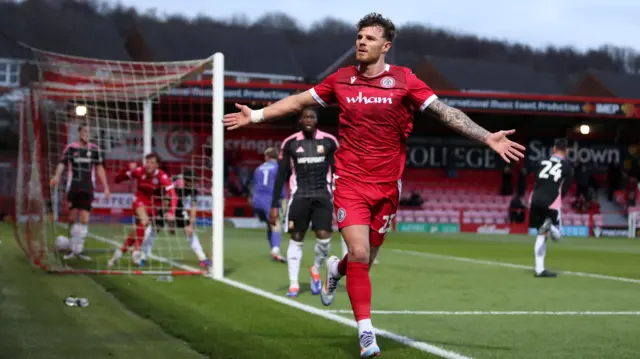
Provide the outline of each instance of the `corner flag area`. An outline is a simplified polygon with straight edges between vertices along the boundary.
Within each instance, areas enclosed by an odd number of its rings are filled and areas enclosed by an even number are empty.
[[[640,249],[629,239],[596,240],[592,238],[568,238],[552,244],[554,255],[549,258],[548,267],[559,272],[557,279],[534,278],[531,263],[531,239],[524,236],[492,236],[472,234],[416,234],[390,233],[377,265],[372,270],[374,298],[373,315],[380,336],[379,341],[385,358],[634,358],[640,347],[636,339],[640,336],[640,269],[636,264]],[[310,294],[307,280],[302,280],[300,297],[294,300],[287,298],[286,265],[270,261],[262,231],[228,228],[225,232],[225,279],[221,282],[202,276],[176,277],[171,281],[152,276],[105,276],[51,275],[29,267],[14,240],[9,225],[2,225],[0,249],[2,289],[0,305],[0,351],[12,358],[46,357],[51,358],[125,358],[135,357],[182,358],[354,358],[353,318],[343,281],[332,307],[323,307],[318,297]],[[115,232],[115,225],[94,225],[88,241],[95,241],[91,247],[116,248],[105,242]],[[69,295],[87,298],[91,304],[87,308],[68,307],[62,302]],[[314,257],[303,256],[303,269],[311,266]],[[198,266],[194,257],[193,262],[183,261],[176,266]],[[311,253],[312,241],[306,241],[304,254]],[[335,238],[332,253],[339,252],[339,240]],[[156,257],[159,262],[172,259]]]

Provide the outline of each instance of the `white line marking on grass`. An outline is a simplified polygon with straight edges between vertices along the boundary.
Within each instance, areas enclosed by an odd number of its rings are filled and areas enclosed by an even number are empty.
[[[401,310],[397,311],[391,310],[372,310],[372,314],[381,315],[426,315],[461,316],[470,316],[474,315],[489,316],[535,316],[533,315],[544,316],[640,316],[640,311],[415,311]],[[352,310],[326,310],[327,313],[342,314],[351,314]]]
[[[236,281],[224,278],[222,282],[232,286],[280,303],[306,312],[315,315],[352,327],[357,329],[357,323],[353,320],[340,316],[329,311],[324,310],[289,299]],[[448,351],[433,345],[393,333],[382,329],[376,328],[376,334],[380,336],[388,338],[419,350],[433,354],[448,359],[470,359],[470,358],[456,352]]]
[[[184,270],[196,272],[202,270],[197,268],[185,265],[168,259],[164,257],[161,257],[151,254],[150,257],[151,258],[158,261]],[[122,246],[122,243],[102,236],[91,233],[88,233],[88,236],[93,238],[99,241],[113,245],[114,247],[118,247]]]
[[[348,319],[336,314],[330,313],[312,306],[301,303],[246,284],[229,279],[223,278],[221,282],[231,286],[245,291],[277,302],[329,320],[343,324],[357,329],[357,324],[354,320]],[[376,334],[380,336],[385,337],[416,349],[447,359],[473,359],[455,352],[446,350],[439,347],[390,332],[382,329],[376,328]],[[152,255],[151,258],[174,266],[181,269],[191,271],[199,271],[197,268],[171,261],[165,258]],[[88,235],[97,240],[117,246],[122,245],[116,241],[90,233]]]
[[[532,270],[535,268],[530,266],[508,263],[486,260],[482,260],[463,257],[460,257],[423,252],[395,249],[391,249],[392,252],[424,257],[444,259],[452,260],[469,263],[504,267],[508,268]],[[612,276],[590,273],[567,271],[563,271],[559,270],[558,273],[561,274],[600,279],[631,283],[640,284],[640,279],[629,278]]]

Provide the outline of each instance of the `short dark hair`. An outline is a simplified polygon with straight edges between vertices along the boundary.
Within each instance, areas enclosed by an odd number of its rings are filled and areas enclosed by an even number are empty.
[[[562,151],[566,151],[568,147],[568,142],[566,138],[556,138],[554,142],[554,147],[558,150]]]
[[[278,157],[278,151],[273,147],[269,147],[264,151],[264,155],[271,159],[277,159]]]
[[[182,172],[182,176],[183,180],[191,181],[194,180],[194,171],[190,168],[184,168]]]
[[[147,160],[153,158],[155,159],[158,164],[160,164],[160,159],[159,155],[153,152],[150,153],[146,155],[145,156],[145,160]]]
[[[78,127],[78,132],[82,131],[83,129],[88,127],[88,125],[86,124],[80,124]]]
[[[357,27],[358,31],[360,31],[364,28],[374,26],[380,26],[383,30],[383,37],[387,40],[393,42],[396,36],[396,28],[392,21],[386,18],[380,14],[374,12],[368,14],[364,17],[358,22]]]
[[[317,111],[316,107],[306,107],[300,112],[300,116],[301,118],[302,114],[308,111],[310,111],[314,113],[317,119],[318,117],[318,109]]]

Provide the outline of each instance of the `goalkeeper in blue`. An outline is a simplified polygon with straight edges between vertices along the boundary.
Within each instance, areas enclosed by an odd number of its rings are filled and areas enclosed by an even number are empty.
[[[267,238],[270,246],[272,260],[281,262],[285,264],[286,260],[280,253],[281,236],[281,230],[279,221],[274,225],[268,224],[268,219],[272,203],[274,186],[278,171],[278,151],[274,148],[270,147],[265,150],[264,154],[265,158],[265,162],[254,170],[252,188],[252,197],[251,202],[254,214],[258,216],[261,222],[267,223]],[[283,194],[281,191],[279,199],[283,199]]]

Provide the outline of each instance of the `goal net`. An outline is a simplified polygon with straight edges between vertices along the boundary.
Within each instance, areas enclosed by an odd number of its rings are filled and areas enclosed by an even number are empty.
[[[215,278],[222,278],[223,184],[223,117],[224,57],[219,52],[209,58],[189,61],[152,63],[115,61],[75,57],[31,48],[39,76],[26,93],[21,107],[18,182],[16,194],[16,232],[19,243],[34,263],[49,271],[76,273],[178,275],[212,273]],[[149,177],[155,185],[160,179],[154,170],[154,160],[144,160],[151,152],[159,157],[159,169],[166,172],[179,198],[175,219],[167,217],[170,200],[167,190],[155,192],[152,201],[136,211],[146,213],[147,226],[143,236],[139,235],[134,204],[138,182],[130,172],[135,167],[143,179]],[[194,89],[211,92],[209,96],[188,96]],[[87,182],[93,191],[88,195],[85,190]],[[86,217],[87,209],[90,214],[85,228]],[[105,191],[105,179],[110,192]]]

